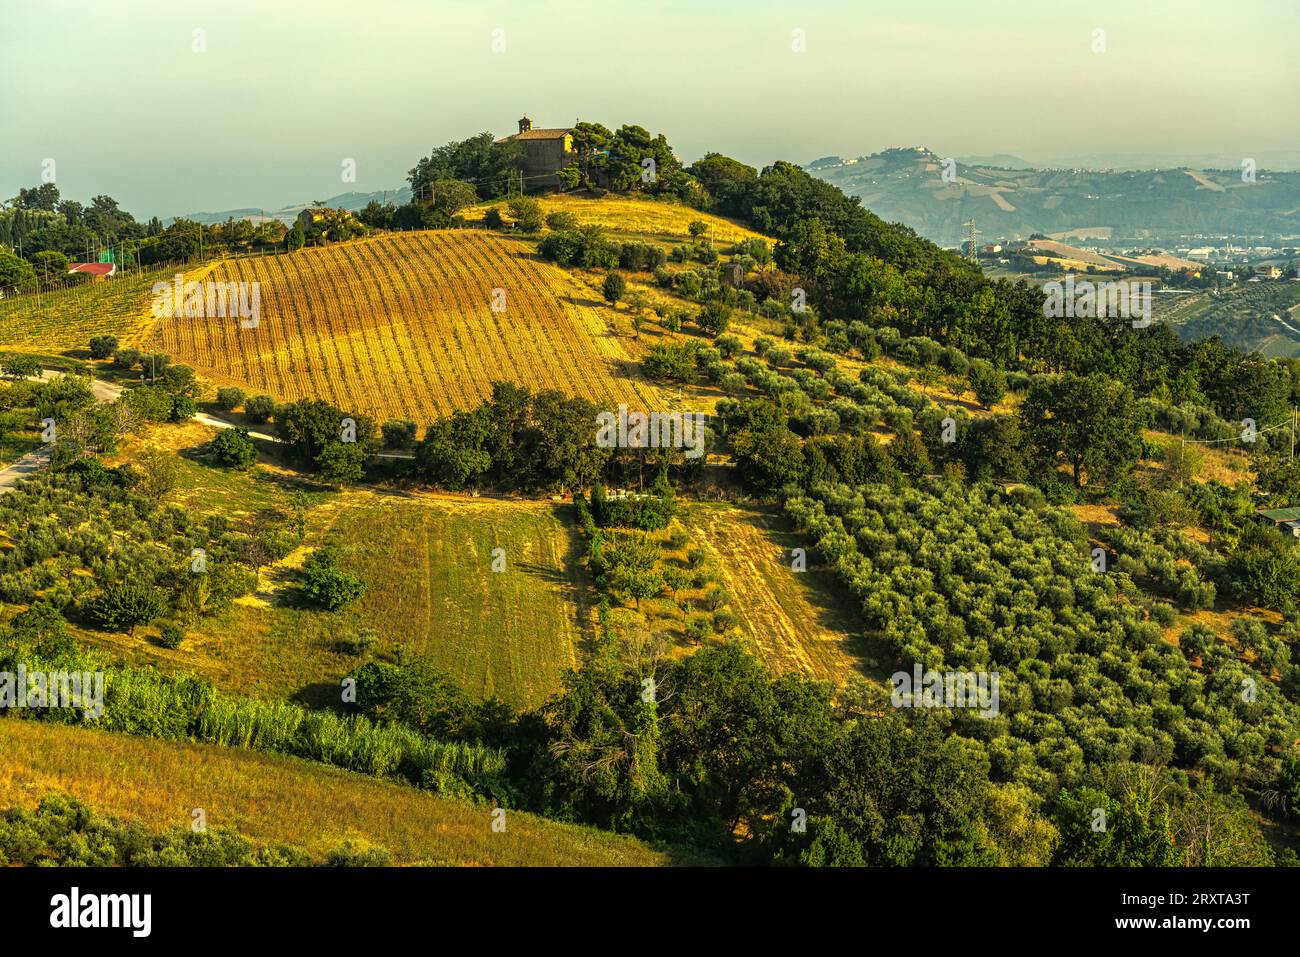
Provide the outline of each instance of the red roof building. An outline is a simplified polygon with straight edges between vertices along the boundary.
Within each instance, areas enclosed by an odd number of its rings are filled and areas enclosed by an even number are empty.
[[[99,278],[115,275],[116,265],[113,263],[69,263],[68,268],[69,273],[80,273]]]

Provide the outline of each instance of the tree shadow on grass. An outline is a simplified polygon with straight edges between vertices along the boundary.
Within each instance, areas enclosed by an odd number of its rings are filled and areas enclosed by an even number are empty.
[[[347,710],[342,701],[342,683],[314,682],[303,686],[289,696],[289,701],[313,710],[326,710],[341,714]],[[353,670],[349,666],[348,671]]]

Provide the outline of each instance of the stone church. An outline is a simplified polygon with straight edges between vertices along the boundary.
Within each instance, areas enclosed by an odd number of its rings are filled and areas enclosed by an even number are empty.
[[[533,192],[558,187],[559,181],[555,174],[564,167],[575,161],[576,155],[573,148],[571,128],[534,128],[531,120],[526,116],[518,120],[519,132],[497,142],[518,142],[525,152],[523,170],[525,191]]]

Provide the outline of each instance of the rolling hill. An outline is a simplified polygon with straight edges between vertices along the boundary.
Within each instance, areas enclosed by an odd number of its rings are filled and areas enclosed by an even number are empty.
[[[256,328],[242,328],[239,320],[176,318],[160,320],[142,337],[145,345],[190,365],[216,383],[237,385],[287,401],[313,396],[381,419],[407,418],[422,426],[441,415],[474,406],[490,394],[492,380],[505,379],[540,389],[556,389],[606,404],[629,402],[652,407],[657,391],[631,371],[633,357],[609,327],[604,306],[566,272],[543,261],[524,242],[476,229],[389,234],[267,258],[239,258],[219,262],[207,278],[214,282],[260,282],[262,315]]]
[[[1300,172],[1258,171],[1256,183],[1243,183],[1240,170],[1151,169],[1147,170],[1030,169],[956,163],[954,183],[941,179],[943,158],[923,147],[888,150],[854,159],[825,157],[809,167],[809,172],[862,199],[863,204],[885,220],[902,222],[938,243],[956,246],[964,237],[960,224],[974,217],[984,237],[1028,237],[1035,233],[1053,234],[1081,230],[1110,229],[1115,238],[1130,239],[1199,234],[1294,234],[1300,230]]]
[[[491,831],[491,808],[285,756],[213,745],[143,739],[72,726],[8,718],[0,720],[0,807],[35,806],[44,795],[57,791],[76,797],[98,811],[142,823],[155,830],[189,826],[192,808],[203,808],[210,827],[230,826],[257,843],[286,843],[300,846],[319,856],[346,839],[361,839],[387,848],[396,864],[600,866],[653,866],[671,863],[670,855],[634,839],[579,826],[557,823],[527,813],[508,811],[506,831]]]

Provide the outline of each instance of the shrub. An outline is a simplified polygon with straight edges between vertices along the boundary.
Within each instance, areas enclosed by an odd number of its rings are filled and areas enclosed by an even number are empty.
[[[184,394],[177,394],[172,396],[170,418],[171,422],[183,422],[192,418],[196,411],[196,406],[192,397]]]
[[[540,203],[534,197],[521,196],[510,200],[508,206],[511,215],[519,229],[532,233],[539,232],[543,225],[543,217]]]
[[[414,443],[417,429],[416,424],[409,420],[391,420],[381,425],[384,447],[393,449],[406,447]]]
[[[704,305],[697,317],[697,324],[712,336],[717,336],[725,332],[729,326],[732,309],[720,300],[711,300]]]
[[[715,345],[723,359],[730,359],[742,352],[743,346],[739,338],[730,334],[725,334],[717,337],[715,341]]]
[[[626,281],[619,273],[611,272],[605,276],[602,285],[602,293],[604,297],[611,305],[616,305],[626,294]]]
[[[556,211],[548,214],[545,219],[546,226],[552,231],[576,230],[578,226],[578,221],[576,216],[572,213],[560,211]]]
[[[327,853],[325,860],[326,865],[332,867],[389,867],[392,863],[391,856],[385,848],[362,841],[355,841],[349,838]]]
[[[133,636],[137,626],[150,623],[161,614],[164,606],[162,597],[158,590],[151,585],[126,582],[108,584],[102,591],[87,602],[85,609],[88,618],[100,628],[112,631],[129,631]]]
[[[686,382],[695,380],[696,360],[695,350],[690,342],[679,345],[656,344],[647,354],[643,360],[643,365],[648,376],[658,380],[676,380]]]
[[[304,594],[311,603],[330,611],[339,609],[364,594],[366,586],[360,579],[338,568],[339,555],[337,548],[326,546],[313,552],[304,565]]]
[[[713,631],[710,619],[704,616],[694,616],[686,622],[685,633],[688,639],[697,642],[701,642],[707,639]]]
[[[173,650],[179,648],[185,637],[185,631],[181,626],[173,622],[166,622],[161,627],[159,635],[159,642],[162,647]]]
[[[725,633],[737,627],[740,623],[740,617],[735,611],[728,607],[723,607],[714,612],[712,619],[712,623],[715,630],[720,633]]]
[[[243,390],[236,387],[223,387],[216,390],[216,403],[219,408],[225,411],[232,411],[242,404],[245,398]]]
[[[224,467],[238,469],[247,468],[256,461],[257,453],[255,445],[244,428],[220,430],[210,443],[210,449],[217,464]]]
[[[109,359],[118,348],[118,341],[115,337],[108,335],[92,337],[89,342],[90,354],[94,359]]]
[[[619,265],[623,268],[640,272],[652,272],[664,266],[667,260],[667,255],[662,248],[651,243],[639,242],[622,243],[619,252]]]
[[[702,597],[702,606],[711,611],[715,611],[727,603],[729,599],[724,589],[719,586],[714,586]]]
[[[604,236],[600,229],[594,226],[587,226],[574,229],[557,230],[547,234],[537,248],[542,256],[563,266],[573,265],[591,269],[615,267],[618,261],[618,252]]]
[[[244,413],[250,421],[257,423],[265,423],[275,414],[275,401],[269,395],[257,395],[248,398],[244,404]]]

